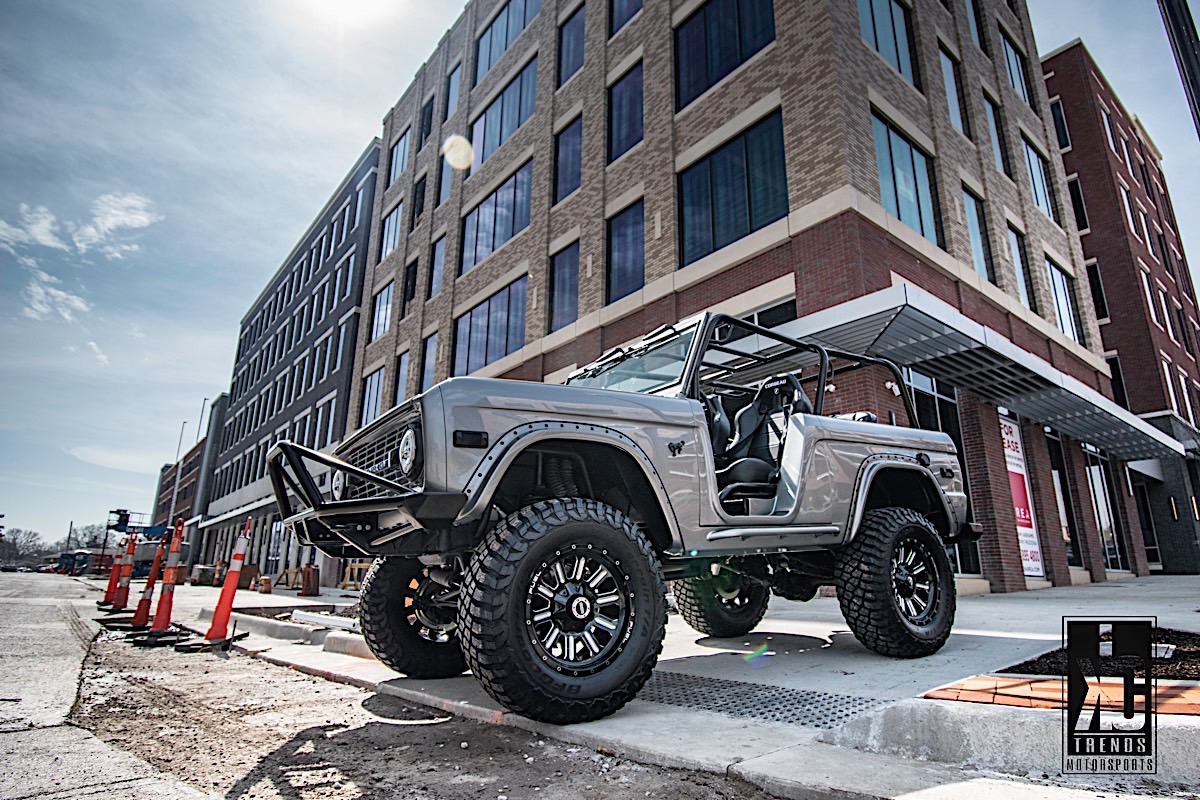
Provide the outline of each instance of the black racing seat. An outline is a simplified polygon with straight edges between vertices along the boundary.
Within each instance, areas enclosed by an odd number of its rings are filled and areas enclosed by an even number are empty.
[[[774,432],[778,441],[782,442],[783,432],[777,429],[772,418],[779,413],[812,413],[812,407],[797,377],[789,372],[765,380],[758,389],[751,403],[738,412],[734,425],[734,441],[724,453],[717,453],[717,463],[727,465],[716,472],[721,501],[748,498],[769,498],[774,496],[779,476],[777,459],[771,448],[771,433]]]

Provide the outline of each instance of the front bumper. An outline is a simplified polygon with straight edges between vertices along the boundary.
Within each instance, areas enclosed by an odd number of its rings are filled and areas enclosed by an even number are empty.
[[[466,497],[464,493],[418,491],[358,468],[339,459],[288,441],[281,441],[269,451],[267,468],[280,515],[285,525],[295,531],[302,544],[311,545],[334,557],[374,556],[407,553],[411,534],[431,528],[445,527],[455,519],[465,504]],[[378,486],[388,492],[382,496],[345,500],[326,499],[305,463],[314,462]],[[299,503],[299,509],[293,506],[293,495]],[[411,546],[420,547],[420,542],[413,542]]]

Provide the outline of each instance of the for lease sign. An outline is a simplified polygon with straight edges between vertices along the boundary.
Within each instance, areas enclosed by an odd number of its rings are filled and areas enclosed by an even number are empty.
[[[1029,490],[1028,478],[1020,430],[1015,422],[1001,417],[1000,426],[1015,516],[1024,574],[1031,577],[1044,577],[1045,574]]]

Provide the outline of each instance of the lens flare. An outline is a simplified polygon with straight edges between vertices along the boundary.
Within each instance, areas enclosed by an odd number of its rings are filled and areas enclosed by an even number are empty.
[[[442,152],[447,162],[453,169],[462,171],[471,168],[473,152],[471,143],[463,135],[453,134],[446,139],[442,147]]]
[[[768,645],[764,643],[742,656],[744,661],[749,664],[756,664],[762,661],[768,653]]]

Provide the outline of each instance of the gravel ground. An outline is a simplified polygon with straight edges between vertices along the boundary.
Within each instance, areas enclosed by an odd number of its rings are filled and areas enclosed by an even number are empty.
[[[1167,659],[1152,658],[1154,677],[1162,679],[1200,680],[1200,634],[1166,628],[1156,628],[1154,643],[1176,645],[1176,649],[1171,658]],[[1066,650],[1060,648],[1033,659],[1008,667],[1001,671],[1011,673],[1056,676],[1066,676]],[[1101,657],[1099,661],[1099,676],[1120,677],[1124,675],[1127,659],[1119,657]],[[1140,678],[1144,671],[1137,668],[1140,664],[1135,658],[1127,665],[1135,667],[1135,672]],[[1111,641],[1111,635],[1105,634],[1100,638],[1105,641]]]
[[[513,800],[520,798],[664,798],[734,800],[767,800],[772,797],[746,784],[714,775],[651,767],[519,731],[450,717],[434,710],[286,670],[240,655],[187,654],[129,647],[113,634],[103,634],[93,645],[85,664],[72,721],[109,743],[133,753],[203,791],[229,798],[284,798],[288,800],[374,798],[427,798]]]

